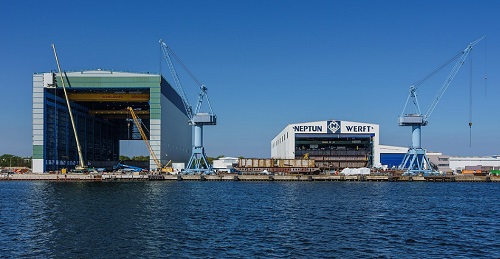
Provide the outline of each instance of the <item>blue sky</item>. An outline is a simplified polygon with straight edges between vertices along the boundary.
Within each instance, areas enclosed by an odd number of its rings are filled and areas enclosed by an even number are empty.
[[[205,148],[209,156],[269,157],[271,139],[288,124],[333,119],[380,124],[381,144],[407,146],[411,144],[411,129],[397,126],[397,118],[402,111],[411,84],[421,79],[465,47],[470,42],[483,35],[488,37],[477,45],[472,54],[472,70],[467,62],[447,90],[422,133],[422,147],[452,155],[500,155],[499,61],[500,1],[190,1],[20,1],[2,0],[0,4],[0,100],[1,115],[0,154],[31,155],[32,143],[32,74],[57,69],[50,44],[55,43],[63,70],[104,69],[159,73],[161,59],[158,39],[164,39],[209,91],[209,97],[218,119],[218,126],[205,127]],[[432,83],[422,88],[420,99],[422,107],[426,108],[451,69],[451,66]],[[473,87],[472,146],[469,142],[469,99],[470,73]],[[188,97],[193,104],[196,100],[197,88],[181,77]],[[163,74],[169,74],[163,62]]]

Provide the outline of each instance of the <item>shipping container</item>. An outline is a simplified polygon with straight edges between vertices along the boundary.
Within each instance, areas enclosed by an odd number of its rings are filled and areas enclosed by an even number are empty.
[[[462,170],[462,174],[467,174],[472,175],[478,172],[478,170],[474,170],[466,169],[467,170]],[[480,170],[479,171],[480,173]]]
[[[491,170],[490,174],[491,172],[491,175],[500,176],[500,170]]]
[[[482,166],[481,169],[481,171],[486,172],[490,171],[494,169],[493,166]]]
[[[475,166],[465,166],[465,170],[472,170],[481,171],[482,167],[481,169],[482,166],[481,165],[477,165]]]

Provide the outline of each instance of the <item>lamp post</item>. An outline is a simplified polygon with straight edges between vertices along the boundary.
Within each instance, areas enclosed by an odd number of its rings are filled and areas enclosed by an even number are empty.
[[[12,167],[12,157],[10,157],[9,160],[9,167]],[[5,162],[8,160],[5,158],[4,158],[1,160]]]

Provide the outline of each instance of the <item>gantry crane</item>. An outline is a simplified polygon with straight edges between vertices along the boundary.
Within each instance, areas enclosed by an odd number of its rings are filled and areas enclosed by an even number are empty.
[[[208,125],[216,125],[216,116],[213,112],[207,93],[207,87],[199,82],[189,70],[183,64],[163,40],[160,39],[160,44],[164,57],[166,60],[178,92],[183,102],[188,118],[188,123],[194,127],[194,144],[191,157],[184,171],[186,173],[191,174],[193,173],[208,174],[212,172],[212,166],[208,163],[204,149],[203,142],[203,126]],[[200,91],[198,95],[198,99],[194,112],[185,94],[174,66],[171,57],[174,57],[177,61],[186,71],[200,88]],[[207,101],[210,112],[206,113],[200,112],[201,107],[204,99]]]
[[[82,152],[81,147],[76,128],[70,103],[66,89],[65,84],[65,83],[62,72],[60,66],[55,46],[54,44],[50,45],[52,46],[57,65],[60,76],[61,81],[63,90],[64,93],[70,119],[72,126],[77,146],[77,150],[79,159],[79,164],[75,166],[75,169],[80,171],[82,170],[86,170],[87,168],[85,165]]]
[[[160,172],[171,172],[170,168],[167,168],[171,162],[170,160],[165,166],[162,165],[160,160],[157,157],[152,148],[144,131],[138,117],[134,111],[132,107],[127,107],[127,109],[130,113],[132,117],[135,124],[139,131],[141,136],[147,147],[151,157],[155,163],[157,167],[157,171]]]
[[[412,126],[412,144],[399,167],[400,170],[405,170],[407,174],[411,174],[413,175],[422,173],[427,174],[433,172],[433,170],[427,157],[426,152],[421,146],[421,127],[427,125],[430,116],[451,82],[462,66],[469,53],[476,44],[484,38],[484,36],[470,43],[465,49],[461,51],[451,59],[422,80],[410,86],[410,92],[406,102],[405,106],[401,115],[398,119],[399,126]],[[421,112],[417,97],[417,91],[419,86],[445,67],[457,59],[458,59],[453,68],[437,93],[427,111],[423,115]],[[410,98],[412,100],[414,107],[414,113],[406,113]]]

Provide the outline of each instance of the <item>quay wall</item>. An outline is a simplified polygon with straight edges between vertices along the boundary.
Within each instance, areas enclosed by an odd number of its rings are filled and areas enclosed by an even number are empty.
[[[112,181],[210,181],[377,181],[400,182],[500,182],[500,176],[484,176],[464,175],[442,176],[402,176],[380,175],[244,175],[232,174],[210,175],[146,175],[96,174],[1,174],[0,180],[7,181],[11,180],[18,181]]]

